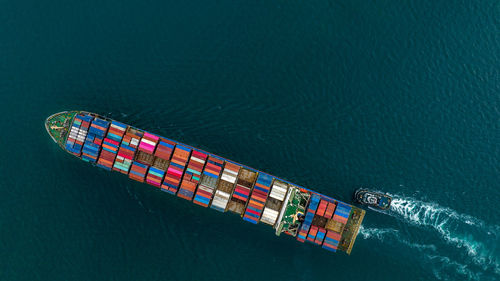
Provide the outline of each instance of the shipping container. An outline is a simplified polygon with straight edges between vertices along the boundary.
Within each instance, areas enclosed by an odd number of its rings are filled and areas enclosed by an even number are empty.
[[[326,234],[326,230],[323,228],[322,227],[318,227],[318,230],[315,241],[315,244],[320,245],[322,245]]]
[[[197,184],[193,182],[187,180],[183,180],[181,184],[178,193],[177,191],[177,196],[179,197],[187,200],[191,200],[194,194],[194,190],[196,189]]]
[[[146,178],[146,182],[156,187],[161,187],[161,184],[166,171],[168,167],[169,161],[173,150],[175,146],[175,143],[171,142],[172,141],[160,139],[157,146],[154,154],[153,163],[149,170]]]
[[[148,166],[142,163],[141,163],[134,161],[131,166],[130,173],[129,171],[129,176],[130,178],[140,182],[144,182],[144,180],[146,173],[148,169]]]
[[[243,218],[244,220],[252,223],[257,224],[259,220],[267,200],[268,195],[271,187],[272,182],[274,179],[273,177],[267,174],[263,173],[259,173],[257,180],[255,184],[245,211]]]
[[[161,186],[162,190],[174,195],[176,194],[181,180],[185,169],[185,167],[191,153],[191,149],[186,146],[181,145],[177,144],[175,148],[168,168]]]
[[[76,156],[80,156],[82,152],[83,145],[87,136],[90,124],[94,117],[90,115],[83,115],[79,114],[75,116],[75,117],[72,125],[70,131],[66,144],[65,148],[71,153]]]
[[[202,171],[204,170],[206,160],[208,156],[207,154],[194,150],[193,150],[191,154],[190,158],[183,176],[181,185],[177,194],[180,197],[192,201],[196,187],[200,180]],[[182,183],[189,181],[195,184],[182,184]]]
[[[283,202],[285,200],[288,189],[288,184],[285,183],[278,180],[274,180],[271,190],[261,217],[260,221],[267,224],[274,226],[278,218],[282,208]]]
[[[121,142],[120,147],[113,166],[113,170],[118,171],[124,174],[128,174],[133,161],[135,157],[136,150],[139,144],[140,139],[142,138],[143,132],[131,127],[128,127],[124,136]]]
[[[341,236],[340,234],[331,230],[327,230],[327,233],[322,245],[322,248],[334,252],[337,250],[339,242],[340,242]]]
[[[173,142],[169,140],[164,139],[160,139],[154,154],[155,158],[154,159],[153,166],[161,170],[165,171],[168,167],[173,151],[175,147],[175,142]]]
[[[202,174],[201,181],[196,192],[193,202],[194,203],[204,207],[208,207],[212,198],[214,191],[217,186],[219,179],[224,163],[225,162],[215,157],[209,156]]]
[[[308,208],[306,211],[305,218],[300,228],[299,232],[297,236],[297,240],[300,242],[304,242],[306,239],[314,217],[314,215],[317,209],[320,200],[320,196],[316,195],[317,194],[312,194]]]
[[[89,129],[83,148],[82,153],[82,159],[88,162],[95,163],[99,155],[101,147],[104,137],[106,134],[109,126],[109,122],[98,118],[95,118],[92,122]]]
[[[333,216],[333,220],[341,223],[346,224],[352,207],[346,204],[342,203],[339,202],[336,208],[335,212]]]
[[[111,170],[113,166],[121,141],[126,129],[126,125],[123,124],[116,121],[112,121],[105,138],[104,139],[102,145],[102,151],[98,161],[96,165],[107,170]]]
[[[320,216],[324,216],[328,203],[328,202],[324,200],[320,200],[320,202],[318,208],[316,212],[316,215]]]
[[[143,136],[140,142],[137,153],[136,154],[135,161],[142,163],[146,165],[150,166],[153,164],[154,160],[154,152],[158,143],[159,139],[159,137],[153,134],[146,132],[144,132]]]
[[[309,230],[309,232],[307,236],[307,241],[314,243],[314,242],[316,238],[316,236],[318,232],[318,227],[313,225],[312,225]]]
[[[243,213],[251,191],[255,182],[257,177],[257,173],[248,169],[241,169],[237,180],[236,187],[235,187],[231,198],[228,204],[227,209],[228,210],[241,215]]]
[[[225,212],[228,203],[235,186],[236,181],[241,167],[238,165],[228,162],[226,162],[220,179],[217,185],[215,194],[210,207],[221,212]]]
[[[324,215],[326,217],[324,218],[331,219],[333,216],[334,212],[336,208],[336,203],[332,202],[329,202]]]

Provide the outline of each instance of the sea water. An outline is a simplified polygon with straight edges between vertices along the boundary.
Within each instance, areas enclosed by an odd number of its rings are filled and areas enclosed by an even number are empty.
[[[500,106],[498,3],[494,1],[208,1],[60,1],[2,0],[0,38],[0,89],[2,115],[0,145],[0,280],[449,280],[500,280],[499,170]],[[369,210],[351,255],[332,253],[310,244],[302,244],[287,236],[277,237],[268,225],[251,225],[235,215],[219,213],[171,196],[145,184],[139,184],[118,173],[110,173],[72,157],[56,146],[45,132],[43,120],[52,113],[73,108],[92,111],[201,148],[348,202],[356,188],[367,187],[393,195],[392,210],[381,212]]]

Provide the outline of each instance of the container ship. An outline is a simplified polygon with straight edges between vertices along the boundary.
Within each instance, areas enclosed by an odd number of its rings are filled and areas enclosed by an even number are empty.
[[[197,205],[221,212],[230,212],[241,216],[244,221],[254,224],[262,223],[273,228],[277,236],[283,233],[293,237],[300,242],[309,242],[332,252],[343,251],[350,255],[365,214],[364,210],[277,177],[208,152],[108,118],[94,113],[83,111],[65,111],[48,116],[44,126],[51,137],[61,148],[79,158],[105,170],[119,172],[138,182],[144,182],[157,189],[192,202]]]

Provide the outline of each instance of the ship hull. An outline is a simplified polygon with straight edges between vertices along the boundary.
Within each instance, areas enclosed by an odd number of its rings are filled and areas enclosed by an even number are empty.
[[[70,111],[52,115],[47,120],[45,126],[52,139],[69,153],[100,168],[125,174],[135,181],[146,183],[156,188],[204,207],[208,207],[220,212],[231,212],[239,215],[246,221],[254,224],[263,223],[272,227],[277,235],[284,233],[294,237],[300,242],[307,241],[333,252],[340,250],[350,254],[366,211],[319,193],[286,180],[214,154],[134,127],[96,114],[84,111]]]
[[[355,192],[354,196],[354,200],[358,203],[362,205],[369,206],[369,207],[381,210],[386,210],[390,208],[390,204],[392,200],[393,199],[389,196],[385,194],[377,192],[373,192],[365,189],[360,189]]]

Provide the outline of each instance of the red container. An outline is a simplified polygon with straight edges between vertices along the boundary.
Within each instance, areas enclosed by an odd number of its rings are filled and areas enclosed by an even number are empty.
[[[326,219],[331,219],[334,213],[336,206],[336,204],[331,202],[329,202],[325,212],[324,217],[328,218]]]
[[[327,201],[321,200],[317,209],[316,214],[320,216],[324,216],[328,203]]]

